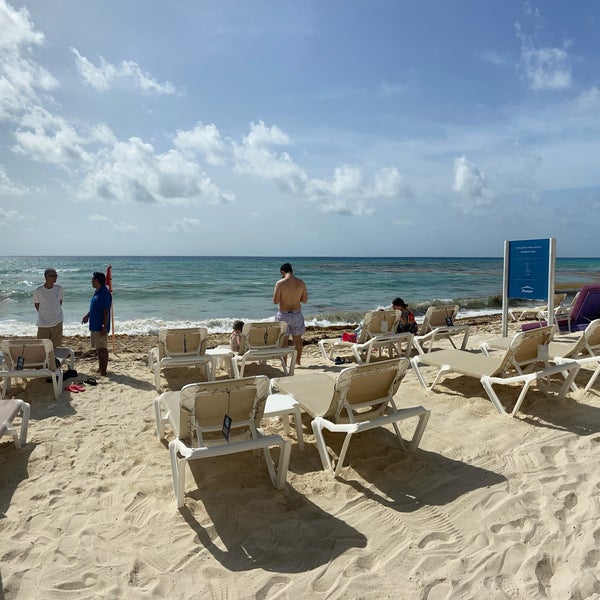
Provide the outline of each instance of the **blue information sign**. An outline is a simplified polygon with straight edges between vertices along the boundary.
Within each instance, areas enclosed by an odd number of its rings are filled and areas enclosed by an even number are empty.
[[[535,240],[509,241],[508,287],[507,294],[508,298],[544,300],[548,300],[550,248],[550,239],[539,239]]]

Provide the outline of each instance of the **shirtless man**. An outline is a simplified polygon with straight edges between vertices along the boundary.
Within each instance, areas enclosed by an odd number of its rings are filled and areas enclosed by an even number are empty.
[[[306,303],[308,299],[308,293],[304,281],[294,276],[292,267],[290,263],[285,263],[280,267],[281,279],[275,283],[273,298],[273,302],[279,305],[279,309],[276,316],[276,320],[286,322],[288,326],[288,331],[292,336],[296,352],[296,365],[300,365],[303,346],[302,343],[302,336],[305,332],[305,327],[304,318],[301,309],[301,303]]]

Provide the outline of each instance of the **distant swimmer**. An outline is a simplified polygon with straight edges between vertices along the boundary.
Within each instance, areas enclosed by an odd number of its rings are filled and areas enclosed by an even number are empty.
[[[279,309],[275,317],[277,321],[284,321],[288,326],[288,332],[292,336],[296,352],[296,365],[300,365],[303,346],[302,343],[302,336],[305,332],[305,323],[301,308],[301,303],[306,303],[308,299],[308,293],[304,281],[294,276],[291,263],[285,263],[280,266],[281,279],[275,283],[273,298],[273,302],[279,305]]]

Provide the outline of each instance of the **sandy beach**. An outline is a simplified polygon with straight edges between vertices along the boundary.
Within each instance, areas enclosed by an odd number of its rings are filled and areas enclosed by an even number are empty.
[[[353,439],[340,479],[323,472],[308,417],[303,418],[305,449],[300,453],[294,439],[286,488],[272,488],[262,458],[246,453],[199,462],[187,478],[185,508],[177,510],[174,499],[168,448],[155,437],[153,374],[147,368],[147,354],[157,337],[117,336],[108,376],[79,394],[64,392],[57,402],[44,379],[14,384],[10,394],[32,404],[28,445],[18,451],[7,436],[0,441],[0,599],[243,598],[454,599],[458,598],[557,599],[600,598],[600,388],[572,393],[561,403],[532,388],[516,419],[498,415],[477,380],[452,375],[433,391],[423,390],[410,370],[397,393],[398,406],[424,405],[432,413],[419,450],[407,455],[398,446],[390,428],[367,432]],[[340,331],[312,330],[307,333],[301,372],[338,372],[344,367],[324,363],[315,341]],[[79,377],[96,376],[97,361],[86,337],[65,339],[76,352]],[[499,317],[471,319],[470,349],[501,331]],[[164,389],[176,389],[196,378],[194,370],[178,370],[162,380]],[[280,369],[249,364],[246,374],[282,375]],[[264,421],[266,431],[283,433],[280,420]],[[212,335],[209,348],[225,341],[227,336]],[[328,444],[339,450],[339,436],[328,436]],[[590,371],[582,370],[576,381],[585,383]],[[509,389],[501,391],[501,399],[513,397]]]

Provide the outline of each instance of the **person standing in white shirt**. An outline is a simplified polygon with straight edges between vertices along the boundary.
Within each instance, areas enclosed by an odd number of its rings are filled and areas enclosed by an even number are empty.
[[[62,309],[63,299],[63,288],[56,283],[57,279],[57,272],[54,268],[49,268],[44,271],[45,283],[36,288],[33,295],[34,305],[38,314],[37,319],[37,324],[38,328],[37,335],[37,339],[49,339],[52,341],[54,348],[62,346],[63,334],[63,322],[64,318]]]

